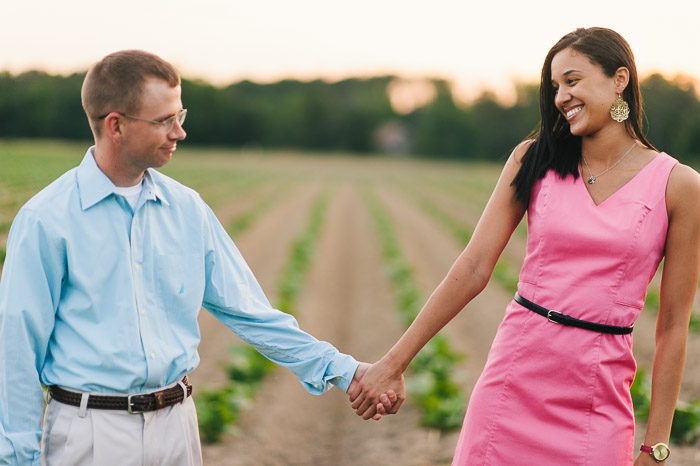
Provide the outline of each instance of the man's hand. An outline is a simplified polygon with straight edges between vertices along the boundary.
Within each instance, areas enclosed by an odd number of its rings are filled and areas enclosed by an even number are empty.
[[[357,414],[366,420],[371,418],[378,420],[377,415],[396,414],[405,399],[404,374],[389,369],[387,364],[382,360],[371,366],[363,363],[358,369],[353,380],[347,392],[351,403]]]

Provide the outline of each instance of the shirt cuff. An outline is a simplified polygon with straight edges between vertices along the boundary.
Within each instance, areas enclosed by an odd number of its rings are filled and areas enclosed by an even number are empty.
[[[360,363],[351,356],[343,353],[338,353],[328,366],[326,382],[335,385],[344,392],[346,392]]]

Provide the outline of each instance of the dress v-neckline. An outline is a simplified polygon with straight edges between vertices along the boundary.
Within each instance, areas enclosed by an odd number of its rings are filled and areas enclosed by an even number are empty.
[[[619,192],[623,190],[635,180],[645,170],[657,160],[662,153],[658,153],[650,160],[631,178],[616,190],[604,199],[601,202],[597,203],[585,185],[586,181],[582,173],[580,163],[577,168],[579,175],[579,179],[581,183],[581,186],[585,192],[588,198],[593,204],[595,207],[599,207],[606,203],[610,199],[616,196]]]

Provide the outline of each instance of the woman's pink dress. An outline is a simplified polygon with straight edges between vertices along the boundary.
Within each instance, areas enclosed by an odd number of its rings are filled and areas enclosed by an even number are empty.
[[[630,389],[637,367],[632,352],[632,335],[612,335],[556,324],[511,300],[492,346],[485,368],[473,391],[452,465],[504,466],[527,465],[550,466],[629,466],[634,460],[634,420]],[[563,179],[551,170],[534,186],[528,212],[527,254],[521,271],[518,289],[522,296],[542,306],[588,321],[621,326],[633,325],[643,306],[648,286],[663,256],[668,223],[665,195],[669,175],[677,161],[662,152],[648,163],[634,178],[599,205],[595,204],[585,186],[586,178],[569,176]]]

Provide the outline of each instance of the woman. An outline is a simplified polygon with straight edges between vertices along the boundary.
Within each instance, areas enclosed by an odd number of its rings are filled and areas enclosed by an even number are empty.
[[[399,379],[415,354],[450,320],[485,287],[501,252],[526,211],[528,215],[528,246],[515,299],[509,304],[482,374],[473,391],[454,458],[456,465],[632,465],[634,458],[634,419],[629,389],[635,374],[631,329],[642,308],[648,284],[665,257],[657,326],[650,415],[644,442],[634,464],[638,466],[656,464],[666,458],[672,418],[682,376],[689,319],[700,272],[700,176],[665,153],[658,153],[641,132],[642,108],[638,78],[632,52],[623,37],[607,28],[588,28],[566,34],[548,53],[542,71],[540,95],[541,124],[535,138],[521,143],[511,155],[469,244],[404,335],[350,393],[354,409],[366,418],[374,414],[381,394],[393,389],[401,396],[390,412],[396,412],[403,398]]]

